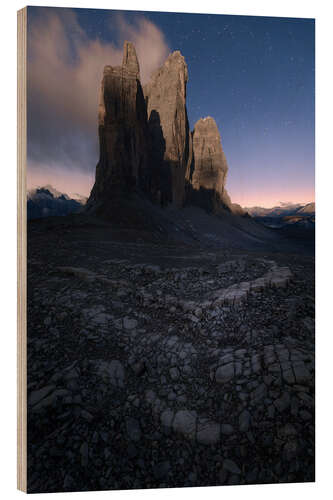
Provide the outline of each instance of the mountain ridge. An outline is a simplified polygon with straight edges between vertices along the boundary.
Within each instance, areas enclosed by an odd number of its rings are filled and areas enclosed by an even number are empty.
[[[248,212],[250,216],[257,217],[267,217],[265,216],[274,217],[279,217],[284,216],[295,215],[299,213],[308,214],[315,214],[315,202],[305,203],[307,204],[295,203],[281,203],[280,205],[269,208],[257,206],[249,207],[244,207],[244,210]]]
[[[65,216],[73,213],[77,213],[81,211],[86,202],[87,198],[81,195],[75,194],[75,198],[65,193],[59,191],[49,184],[44,185],[46,186],[38,186],[27,191],[27,216],[28,220],[38,218],[52,216]]]

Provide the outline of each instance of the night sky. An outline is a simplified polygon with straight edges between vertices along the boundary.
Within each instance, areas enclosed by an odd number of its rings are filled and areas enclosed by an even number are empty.
[[[188,64],[187,106],[191,129],[200,117],[213,116],[219,128],[229,167],[227,187],[233,201],[244,206],[272,206],[286,201],[306,203],[314,200],[314,21],[309,19],[294,19],[261,17],[112,11],[87,9],[29,8],[28,19],[28,186],[51,184],[62,192],[89,194],[98,158],[97,135],[97,97],[104,64],[120,64],[122,56],[122,44],[125,39],[133,41],[137,49],[143,83],[147,81],[151,72],[162,64],[170,51],[180,50]]]

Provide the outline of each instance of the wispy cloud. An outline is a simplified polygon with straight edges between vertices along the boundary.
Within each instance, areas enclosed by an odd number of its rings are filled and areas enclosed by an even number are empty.
[[[93,172],[98,158],[97,121],[98,94],[103,68],[106,64],[117,65],[122,62],[122,46],[125,39],[133,41],[136,47],[140,64],[142,83],[146,82],[152,72],[162,64],[170,51],[163,34],[155,25],[142,16],[138,16],[135,23],[129,24],[122,15],[110,17],[109,30],[117,33],[117,42],[108,43],[97,38],[91,39],[80,25],[74,11],[70,9],[47,9],[39,8],[37,16],[33,16],[29,21],[28,40],[28,149],[29,169],[58,166],[64,169]]]

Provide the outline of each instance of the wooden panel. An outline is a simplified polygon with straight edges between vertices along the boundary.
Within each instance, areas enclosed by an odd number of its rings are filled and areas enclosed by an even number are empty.
[[[17,161],[17,228],[18,232],[17,245],[17,334],[18,338],[17,357],[18,378],[17,411],[17,488],[23,491],[27,492],[27,311],[27,288],[26,283],[27,267],[27,244],[26,231],[27,227],[26,176],[27,124],[27,107],[26,90],[27,78],[26,74],[27,50],[27,7],[18,11],[17,38]]]

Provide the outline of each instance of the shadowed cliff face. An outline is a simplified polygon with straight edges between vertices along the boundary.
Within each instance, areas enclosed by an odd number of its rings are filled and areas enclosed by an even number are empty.
[[[183,206],[185,194],[185,178],[188,173],[192,153],[192,149],[186,105],[186,87],[188,79],[188,74],[186,62],[180,52],[177,51],[169,55],[164,65],[154,73],[149,83],[144,87],[149,121],[149,128],[152,139],[153,157],[158,162],[154,164],[154,168],[162,172],[162,179],[166,174],[172,183],[167,185],[161,184],[161,195],[167,202],[171,202],[177,206]],[[163,134],[163,141],[154,142],[154,137]]]
[[[146,107],[140,81],[139,65],[134,46],[129,42],[125,42],[123,64],[117,67],[105,66],[101,86],[98,121],[99,126],[100,157],[96,170],[96,180],[88,202],[88,206],[95,203],[118,195],[135,187],[145,189],[149,177],[148,173],[149,167],[148,159],[149,151],[149,144]]]
[[[159,113],[155,110],[152,110],[150,114],[148,123],[151,142],[151,154],[150,159],[153,166],[151,170],[151,196],[154,201],[164,207],[172,198],[172,176],[170,163],[164,160],[166,148],[166,142],[164,136]]]

